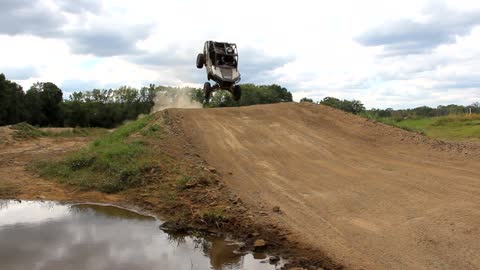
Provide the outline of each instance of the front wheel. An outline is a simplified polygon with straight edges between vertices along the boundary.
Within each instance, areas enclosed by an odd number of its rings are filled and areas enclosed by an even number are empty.
[[[239,101],[241,98],[241,89],[240,85],[235,85],[233,88],[233,97],[234,101]]]
[[[205,82],[204,85],[204,92],[205,102],[208,103],[210,99],[212,91],[212,87],[210,83],[209,82]]]
[[[203,67],[205,61],[204,56],[204,54],[203,53],[199,53],[197,56],[196,65],[198,69],[204,68]]]

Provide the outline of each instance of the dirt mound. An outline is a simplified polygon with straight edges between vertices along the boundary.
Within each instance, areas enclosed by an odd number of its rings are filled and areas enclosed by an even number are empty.
[[[14,130],[10,129],[10,126],[1,126],[0,129],[0,145],[3,144],[8,144],[12,142],[13,140],[12,133],[13,135]]]
[[[291,241],[312,249],[312,254],[318,249],[350,268],[379,269],[480,269],[480,209],[480,148],[478,144],[450,143],[426,138],[421,135],[373,122],[320,105],[308,104],[277,104],[236,108],[208,109],[169,109],[167,113],[178,121],[182,133],[187,137],[195,152],[218,170],[227,185],[258,213],[258,220],[268,226],[284,227],[293,233],[287,238]]]

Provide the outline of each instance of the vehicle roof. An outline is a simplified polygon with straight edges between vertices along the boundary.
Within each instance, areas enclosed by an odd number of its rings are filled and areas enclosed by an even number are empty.
[[[214,52],[217,54],[227,55],[234,56],[238,56],[238,54],[236,52],[236,45],[235,43],[221,42],[213,41],[209,41],[207,42],[212,42],[214,46]],[[227,47],[225,46],[229,46],[234,48],[234,52],[236,53],[227,53],[219,47]],[[219,45],[221,46],[218,46]]]
[[[212,42],[216,44],[224,44],[237,46],[236,45],[235,43],[225,42],[214,41],[211,40],[207,42]]]

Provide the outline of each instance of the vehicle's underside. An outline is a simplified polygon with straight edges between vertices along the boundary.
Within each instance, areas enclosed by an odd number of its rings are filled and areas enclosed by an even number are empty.
[[[236,101],[240,100],[241,94],[241,90],[239,85],[236,85],[241,79],[238,69],[238,53],[236,44],[223,42],[207,41],[205,43],[203,53],[200,53],[197,58],[197,68],[202,68],[205,66],[208,80],[213,80],[216,84],[212,86],[209,82],[204,83],[205,101],[208,102],[213,92],[217,90],[226,90],[232,93],[233,96]]]

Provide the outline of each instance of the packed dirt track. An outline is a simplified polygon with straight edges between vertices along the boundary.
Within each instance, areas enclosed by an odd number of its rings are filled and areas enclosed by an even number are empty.
[[[424,136],[374,122],[320,105],[285,103],[281,104],[219,109],[170,109],[166,112],[177,121],[198,154],[218,170],[228,187],[234,191],[252,208],[269,212],[258,219],[267,224],[274,224],[290,231],[289,240],[312,250],[320,250],[329,257],[351,269],[480,269],[480,146],[474,143],[452,143],[429,139]],[[276,206],[280,208],[279,213],[270,210]]]

